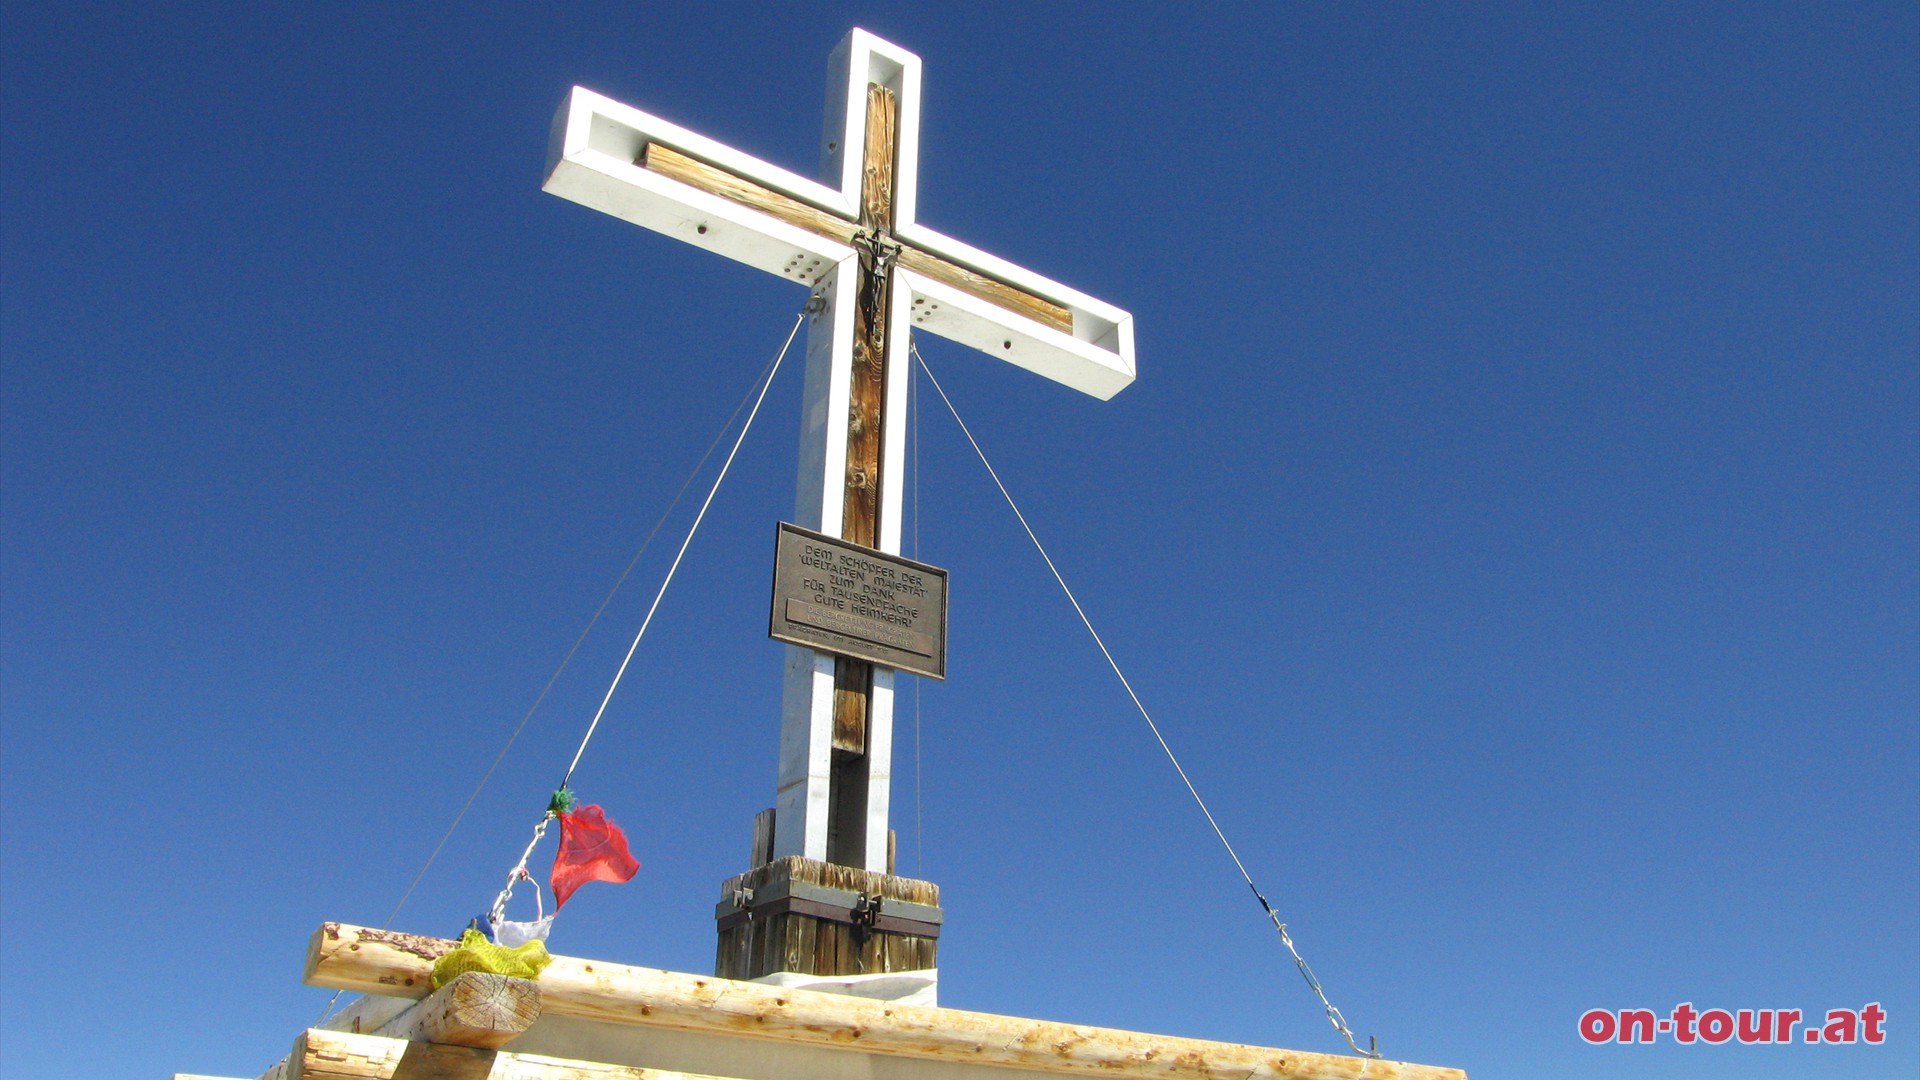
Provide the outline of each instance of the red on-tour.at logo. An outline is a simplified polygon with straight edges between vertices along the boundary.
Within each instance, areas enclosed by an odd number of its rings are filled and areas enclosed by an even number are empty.
[[[1580,1037],[1590,1044],[1619,1043],[1651,1044],[1664,1037],[1681,1044],[1722,1044],[1763,1045],[1768,1044],[1877,1045],[1884,1042],[1886,1013],[1878,1001],[1858,1009],[1842,1008],[1826,1010],[1823,1019],[1808,1018],[1800,1009],[1694,1009],[1692,1002],[1683,1002],[1663,1016],[1649,1009],[1589,1009],[1577,1021]]]

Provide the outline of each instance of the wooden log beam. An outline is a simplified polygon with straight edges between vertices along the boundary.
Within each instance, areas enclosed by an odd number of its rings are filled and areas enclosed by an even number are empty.
[[[528,1030],[541,1013],[541,993],[535,981],[482,972],[470,972],[460,975],[377,1031],[381,1036],[497,1050]]]
[[[536,982],[483,972],[466,972],[423,999],[372,994],[361,997],[327,1019],[321,1030],[490,1049],[500,1048],[528,1030],[540,1015],[540,994]],[[289,1080],[294,1059],[288,1057],[264,1073],[258,1080]]]
[[[415,1042],[378,1036],[311,1028],[297,1037],[290,1060],[289,1080],[718,1080],[690,1074],[467,1047]]]
[[[1457,1069],[1181,1038],[939,1008],[910,1006],[555,955],[539,979],[543,1011],[619,1024],[765,1039],[923,1059],[1023,1068],[1071,1075],[1196,1080],[1466,1080]],[[425,995],[432,961],[456,946],[452,941],[326,922],[310,943],[305,979],[308,985],[390,995]]]
[[[424,998],[370,994],[351,1003],[320,1025],[326,1030],[497,1049],[529,1029],[541,1013],[541,994],[537,982],[484,972],[466,972]]]

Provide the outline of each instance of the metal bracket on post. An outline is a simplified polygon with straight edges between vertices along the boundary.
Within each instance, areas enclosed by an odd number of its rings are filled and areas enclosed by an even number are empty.
[[[871,268],[870,273],[877,278],[882,278],[890,271],[903,249],[903,244],[881,231],[863,231],[855,232],[851,240],[852,246],[867,258]]]
[[[716,906],[715,917],[722,932],[741,924],[791,913],[859,927],[871,931],[905,934],[934,939],[939,937],[944,916],[939,907],[801,882],[773,882],[760,890],[735,889],[730,897]]]

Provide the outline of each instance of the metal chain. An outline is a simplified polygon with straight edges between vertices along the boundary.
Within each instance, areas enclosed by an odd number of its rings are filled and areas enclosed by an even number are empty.
[[[505,884],[489,912],[490,920],[496,924],[504,920],[507,905],[518,881],[526,880],[534,884],[537,904],[539,900],[538,884],[528,871],[527,865],[535,849],[557,816],[550,808],[542,817],[534,830],[532,839],[518,862],[507,876]]]
[[[1358,1048],[1356,1037],[1338,1008],[1332,1004],[1319,981],[1295,945],[1285,924],[1249,878],[1248,883],[1259,903],[1275,927],[1281,942],[1286,947],[1303,978],[1324,1007],[1330,1023],[1356,1053],[1369,1058],[1379,1058],[1376,1039],[1370,1036],[1368,1051]]]

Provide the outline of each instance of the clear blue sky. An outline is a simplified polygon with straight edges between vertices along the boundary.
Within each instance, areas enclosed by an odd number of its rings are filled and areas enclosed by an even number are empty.
[[[1920,12],[1913,4],[1056,4],[103,5],[6,3],[0,13],[0,357],[1,581],[0,1072],[25,1078],[259,1073],[328,999],[298,982],[306,938],[323,919],[379,925],[805,299],[795,287],[539,192],[549,119],[569,85],[581,83],[799,171],[813,171],[827,53],[852,24],[913,48],[926,61],[921,220],[1135,313],[1140,380],[1105,404],[937,340],[926,352],[1348,1019],[1392,1056],[1503,1077],[1913,1077],[1920,1064]],[[917,554],[953,572],[950,681],[922,688],[918,784],[909,693],[898,756],[902,864],[944,886],[943,1000],[951,1006],[1323,1051],[1342,1046],[947,416],[922,411]],[[554,931],[558,952],[692,971],[711,970],[712,906],[773,793],[781,650],[763,636],[774,522],[790,515],[799,368],[784,373],[574,783],[626,827],[645,869],[631,885],[582,890]],[[545,803],[672,553],[663,541],[642,561],[395,924],[448,935],[485,907]],[[1673,1007],[1886,1007],[1891,1036],[1880,1048],[1587,1047],[1574,1028],[1586,1008]]]

